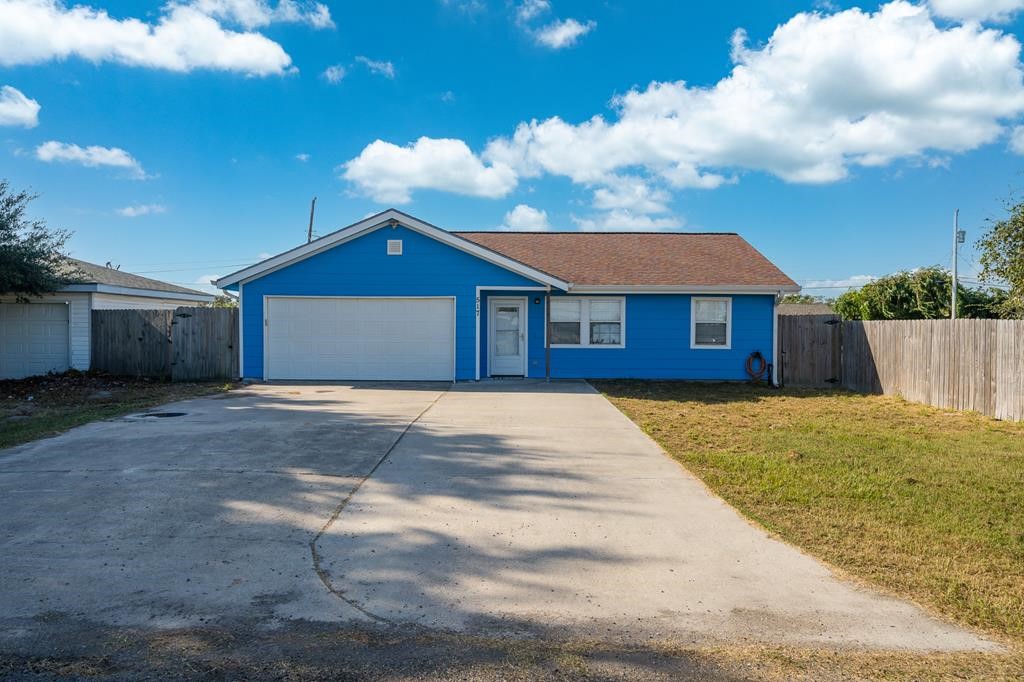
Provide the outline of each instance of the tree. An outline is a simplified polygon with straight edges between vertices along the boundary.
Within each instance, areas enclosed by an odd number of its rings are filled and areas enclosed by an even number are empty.
[[[1024,319],[1024,203],[1014,203],[1012,198],[1006,202],[1007,216],[1003,220],[990,221],[990,228],[978,241],[976,245],[980,252],[979,262],[981,266],[980,279],[987,282],[1000,282],[1008,284],[1010,289],[1004,300],[997,309],[1001,317]]]
[[[211,305],[211,307],[218,308],[238,308],[238,301],[236,298],[226,295],[217,295]]]
[[[19,300],[24,301],[59,289],[68,279],[72,273],[66,260],[65,243],[71,235],[68,231],[48,228],[45,221],[28,219],[25,214],[27,206],[36,196],[24,191],[12,192],[7,180],[0,179],[0,294],[15,294]]]
[[[937,265],[910,271],[901,271],[876,280],[857,290],[849,291],[839,296],[834,305],[836,313],[849,320],[942,319],[950,317],[951,274]],[[1005,300],[1007,294],[996,289],[987,290],[966,288],[961,285],[957,287],[958,297],[958,316],[965,318],[990,318],[999,316],[999,309]]]
[[[833,300],[826,297],[806,294],[800,293],[802,294],[787,294],[782,297],[780,303],[787,304],[831,304]]]

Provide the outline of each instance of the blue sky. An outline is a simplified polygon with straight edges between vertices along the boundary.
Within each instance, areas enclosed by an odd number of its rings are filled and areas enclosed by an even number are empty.
[[[41,194],[32,212],[73,232],[72,255],[187,285],[228,272],[304,240],[310,198],[317,196],[316,232],[324,234],[392,205],[448,229],[662,229],[739,232],[801,284],[827,284],[950,260],[950,223],[956,207],[971,244],[1011,190],[1021,186],[1024,102],[1020,56],[1021,0],[932,0],[931,5],[783,2],[716,3],[463,0],[354,3],[247,0],[183,0],[177,4],[86,0],[75,12],[55,0],[0,0],[0,176]],[[971,276],[976,258],[968,243],[961,266]]]

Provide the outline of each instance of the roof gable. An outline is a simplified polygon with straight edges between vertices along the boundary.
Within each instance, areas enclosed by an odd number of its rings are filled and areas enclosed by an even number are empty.
[[[495,251],[486,246],[466,239],[396,210],[389,209],[347,227],[226,276],[214,282],[217,287],[223,288],[255,279],[313,256],[384,227],[399,225],[412,230],[523,276],[531,280],[565,290],[569,289],[570,283],[509,256]]]

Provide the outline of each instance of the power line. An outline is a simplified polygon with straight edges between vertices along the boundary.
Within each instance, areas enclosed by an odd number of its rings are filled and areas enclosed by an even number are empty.
[[[213,265],[208,265],[201,268],[191,267],[193,268],[154,270],[132,270],[132,274],[150,274],[159,273],[182,272],[187,272],[204,269],[205,268],[228,267],[243,267],[252,263],[237,263],[229,264],[225,264]]]

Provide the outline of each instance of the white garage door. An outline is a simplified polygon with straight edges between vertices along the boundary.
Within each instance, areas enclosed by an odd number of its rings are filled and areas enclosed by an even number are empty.
[[[267,298],[266,357],[266,378],[304,380],[452,380],[454,373],[454,300],[450,298],[280,298]]]
[[[69,347],[68,306],[64,304],[11,304],[0,304],[0,379],[20,378],[52,372],[63,372],[69,368]]]

